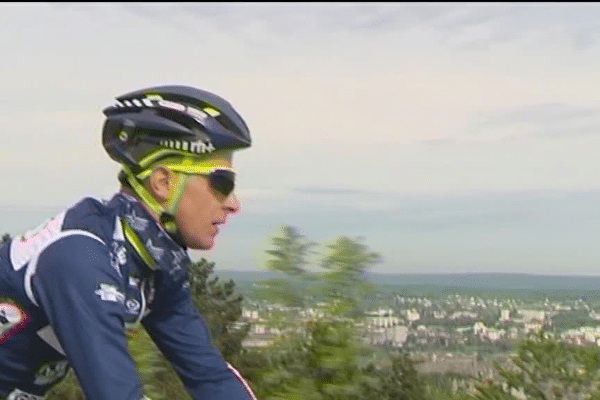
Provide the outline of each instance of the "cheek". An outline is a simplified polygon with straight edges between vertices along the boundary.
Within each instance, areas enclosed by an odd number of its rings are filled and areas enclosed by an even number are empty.
[[[204,226],[212,224],[210,217],[210,206],[209,199],[206,198],[206,193],[197,185],[188,185],[180,202],[178,216],[180,220],[180,226],[190,229],[196,230]]]

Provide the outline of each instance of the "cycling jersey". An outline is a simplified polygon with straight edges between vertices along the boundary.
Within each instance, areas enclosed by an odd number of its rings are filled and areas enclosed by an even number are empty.
[[[142,387],[126,342],[126,330],[141,323],[180,376],[192,398],[196,400],[247,400],[255,398],[245,381],[224,359],[211,342],[208,329],[190,299],[187,278],[187,265],[191,262],[185,249],[178,245],[135,198],[120,190],[109,200],[85,197],[37,229],[22,236],[0,243],[0,398],[17,399],[41,397],[72,368],[87,399],[94,400],[139,400],[142,396]]]

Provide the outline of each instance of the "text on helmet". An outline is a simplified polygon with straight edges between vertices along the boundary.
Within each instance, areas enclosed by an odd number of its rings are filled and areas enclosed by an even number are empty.
[[[216,149],[210,141],[204,142],[199,140],[194,142],[190,142],[185,140],[161,140],[160,145],[174,149],[192,152],[197,154],[210,153]]]

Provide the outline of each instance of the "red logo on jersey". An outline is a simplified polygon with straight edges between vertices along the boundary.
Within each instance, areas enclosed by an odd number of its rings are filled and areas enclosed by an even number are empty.
[[[24,328],[28,321],[28,316],[26,312],[17,306],[14,302],[9,301],[0,302],[0,344],[4,343],[8,339],[13,336],[19,331]]]

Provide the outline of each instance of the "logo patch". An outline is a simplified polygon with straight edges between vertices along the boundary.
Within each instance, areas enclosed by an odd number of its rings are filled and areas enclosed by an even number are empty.
[[[101,300],[106,301],[115,302],[119,303],[124,304],[125,300],[125,295],[119,290],[117,286],[109,284],[101,283],[100,288],[95,291],[95,295],[96,294],[100,296]]]
[[[25,326],[28,320],[28,316],[26,312],[20,308],[13,302],[9,301],[0,302],[0,344],[4,342],[13,336]]]
[[[125,303],[128,313],[135,314],[139,313],[140,309],[140,304],[137,300],[133,299],[128,299]]]

